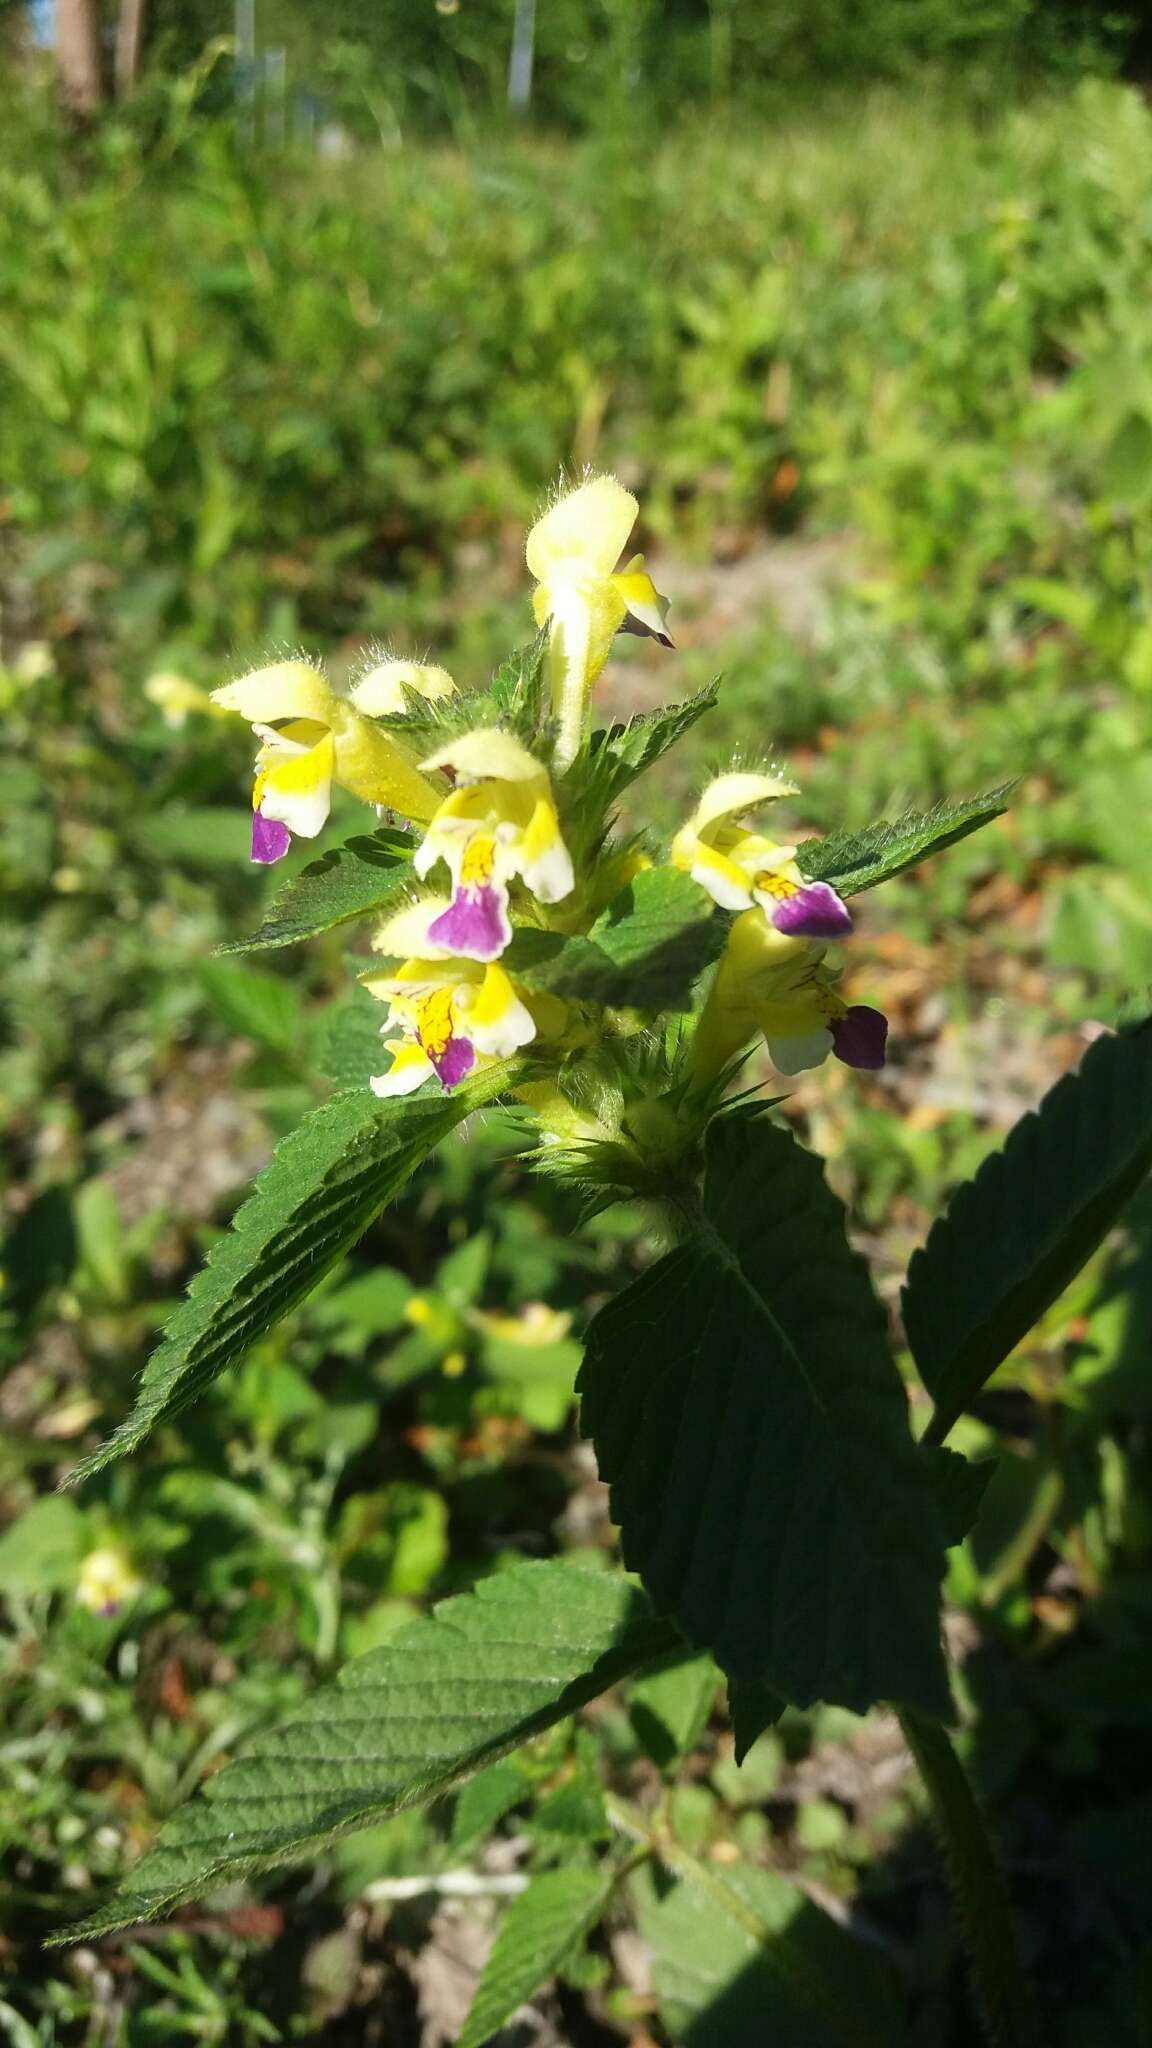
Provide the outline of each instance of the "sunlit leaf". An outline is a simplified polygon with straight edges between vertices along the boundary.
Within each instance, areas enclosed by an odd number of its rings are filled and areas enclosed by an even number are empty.
[[[410,835],[383,827],[371,835],[359,835],[308,864],[274,896],[257,931],[219,947],[220,954],[239,954],[288,946],[385,907],[412,878]]]
[[[613,1889],[615,1871],[610,1867],[554,1870],[537,1875],[506,1911],[459,2040],[458,2048],[482,2048],[524,2002],[556,1973],[566,1957],[601,1918]]]
[[[694,981],[721,949],[726,929],[702,891],[685,875],[670,867],[658,867],[640,872],[603,912],[585,938],[522,927],[516,933],[503,961],[509,972],[529,986],[570,998],[645,1009],[682,1009],[688,1006]]]
[[[638,1590],[620,1576],[549,1562],[520,1565],[481,1582],[473,1592],[441,1603],[429,1617],[407,1625],[386,1645],[353,1661],[293,1719],[254,1738],[245,1755],[207,1780],[200,1794],[165,1824],[155,1845],[130,1870],[118,1895],[82,1924],[57,1938],[70,1941],[157,1917],[216,1883],[315,1853],[333,1839],[444,1793],[669,1649],[673,1635]]]
[[[503,1065],[450,1095],[439,1091],[380,1102],[368,1089],[338,1094],[306,1118],[283,1142],[168,1324],[163,1342],[146,1365],[131,1414],[72,1478],[80,1481],[138,1446],[159,1422],[186,1407],[218,1373],[241,1358],[253,1343],[310,1293],[326,1272],[350,1249],[427,1155],[468,1112],[507,1085],[508,1071]]]
[[[1008,781],[983,795],[953,803],[942,803],[924,814],[908,813],[894,821],[880,821],[855,834],[834,834],[826,838],[804,842],[797,851],[798,866],[809,879],[826,881],[845,897],[872,888],[961,840],[1004,813],[1015,782]]]

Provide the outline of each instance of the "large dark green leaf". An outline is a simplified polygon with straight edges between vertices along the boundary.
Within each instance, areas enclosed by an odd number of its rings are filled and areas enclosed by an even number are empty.
[[[308,864],[274,896],[258,929],[248,936],[227,942],[217,950],[222,954],[241,954],[287,946],[389,905],[411,878],[411,838],[403,832],[383,827],[371,835],[359,835]]]
[[[928,1436],[939,1442],[980,1388],[1079,1271],[1152,1165],[1152,1021],[1095,1042],[1075,1074],[1065,1075],[958,1192],[910,1264],[903,1300],[905,1324],[913,1356],[936,1405]]]
[[[825,881],[845,897],[873,887],[950,846],[1004,813],[1014,782],[1010,781],[980,796],[953,803],[941,803],[925,814],[909,813],[894,821],[880,821],[855,834],[838,834],[801,844],[796,861],[809,879]]]
[[[579,1000],[646,1009],[683,1009],[689,1006],[694,981],[724,945],[725,925],[692,879],[670,867],[657,867],[641,872],[608,906],[586,936],[570,936],[528,928],[518,929],[502,964],[528,987]]]
[[[73,1477],[80,1481],[134,1448],[165,1418],[187,1406],[217,1374],[241,1358],[252,1344],[309,1294],[326,1272],[349,1250],[431,1150],[473,1108],[507,1086],[508,1068],[501,1066],[450,1095],[439,1091],[380,1102],[367,1088],[340,1094],[309,1115],[282,1143],[235,1218],[230,1232],[216,1244],[145,1368],[131,1414]]]
[[[593,1438],[628,1562],[692,1643],[710,1649],[730,1677],[759,1680],[797,1705],[825,1698],[862,1711],[881,1698],[907,1699],[947,1713],[948,1692],[939,1640],[938,1597],[944,1550],[930,1471],[911,1440],[904,1390],[887,1345],[884,1318],[862,1261],[848,1248],[840,1204],[827,1188],[818,1162],[755,1106],[719,1118],[709,1131],[702,1219],[693,1234],[601,1312],[592,1325],[580,1381],[584,1428]]]
[[[481,1582],[473,1592],[438,1604],[431,1616],[406,1626],[387,1646],[354,1660],[293,1719],[255,1738],[244,1756],[207,1780],[202,1792],[165,1825],[155,1846],[130,1870],[119,1893],[104,1908],[59,1939],[74,1940],[157,1917],[219,1882],[316,1852],[331,1840],[443,1793],[673,1647],[674,1633],[652,1611],[643,1595],[619,1576],[550,1562],[521,1565]]]

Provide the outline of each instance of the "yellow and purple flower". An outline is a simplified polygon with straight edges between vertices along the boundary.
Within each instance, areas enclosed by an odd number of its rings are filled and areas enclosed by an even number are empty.
[[[434,946],[477,962],[496,961],[512,939],[508,884],[517,875],[542,905],[563,900],[574,888],[573,864],[562,837],[547,770],[512,735],[492,727],[459,736],[422,764],[424,770],[447,772],[456,782],[452,792],[438,807],[412,865],[421,878],[443,860],[452,878],[452,901],[427,929]]]
[[[135,1569],[126,1550],[118,1544],[108,1543],[87,1553],[81,1562],[75,1596],[78,1603],[102,1618],[112,1618],[144,1590],[144,1580]]]
[[[763,1035],[773,1065],[788,1077],[821,1064],[831,1054],[853,1068],[876,1072],[885,1064],[888,1023],[883,1014],[869,1006],[846,1004],[823,962],[824,946],[780,933],[757,907],[736,918],[699,1026],[694,1052],[697,1069],[706,1076],[719,1072],[754,1036]]]
[[[252,860],[263,865],[277,861],[287,853],[293,836],[315,838],[328,819],[333,783],[367,801],[421,820],[431,817],[441,794],[418,770],[410,751],[397,739],[378,728],[365,713],[372,702],[372,676],[364,678],[349,698],[340,696],[316,667],[300,659],[268,666],[212,693],[213,703],[247,718],[260,741],[253,791]]]
[[[719,777],[705,790],[689,823],[677,834],[672,846],[672,862],[692,876],[722,908],[738,912],[759,907],[780,934],[790,937],[829,940],[845,936],[852,928],[852,917],[838,893],[825,882],[806,880],[796,862],[796,846],[779,844],[734,821],[766,802],[798,793],[797,786],[766,772],[734,772]]]
[[[410,1094],[434,1074],[446,1090],[456,1087],[474,1070],[510,1056],[536,1039],[541,1006],[561,1012],[554,998],[532,998],[532,1008],[498,962],[485,965],[466,959],[410,958],[393,973],[365,975],[362,982],[371,994],[390,1004],[382,1035],[393,1062],[385,1074],[371,1077],[370,1087],[380,1097]]]
[[[576,756],[589,690],[605,664],[614,636],[622,630],[653,638],[669,648],[673,644],[666,628],[668,603],[655,589],[639,554],[617,567],[638,513],[637,501],[614,477],[599,474],[559,498],[533,526],[526,543],[526,564],[537,581],[533,602],[537,625],[549,628],[549,663],[552,711],[561,728],[556,758],[565,766]]]

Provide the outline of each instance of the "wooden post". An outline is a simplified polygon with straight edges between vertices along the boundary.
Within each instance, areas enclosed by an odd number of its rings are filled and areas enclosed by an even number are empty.
[[[115,77],[117,96],[123,98],[129,96],[135,86],[139,72],[146,12],[146,0],[120,0],[115,53]]]
[[[56,0],[56,50],[58,71],[65,96],[77,111],[86,114],[96,112],[103,102],[103,89],[98,0]]]

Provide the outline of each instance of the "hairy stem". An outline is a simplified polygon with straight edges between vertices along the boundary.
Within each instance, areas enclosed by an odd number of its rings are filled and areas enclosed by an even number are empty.
[[[908,1708],[898,1710],[902,1729],[927,1791],[936,1828],[940,1835],[987,2038],[993,2048],[1036,2048],[1040,2040],[1038,2018],[1018,1954],[1007,1890],[989,1831],[974,1791],[945,1729],[933,1718]]]

